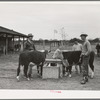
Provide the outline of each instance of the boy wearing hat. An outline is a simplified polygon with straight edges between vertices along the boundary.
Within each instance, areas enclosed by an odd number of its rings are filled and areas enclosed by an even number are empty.
[[[33,35],[32,34],[28,34],[28,38],[24,45],[24,50],[36,50],[34,44],[33,40],[31,39],[33,39]]]
[[[75,51],[82,51],[82,46],[79,42],[78,44],[78,41],[75,41],[73,47],[72,45],[72,50]]]
[[[89,35],[85,34],[81,34],[80,36],[83,42],[82,48],[82,52],[81,57],[83,58],[82,65],[83,79],[81,82],[81,84],[86,84],[84,83],[88,82],[88,69],[89,59],[91,50],[91,46],[90,42],[85,38]]]
[[[73,47],[72,45],[72,50],[75,51],[82,51],[82,44],[78,43],[77,39],[74,43]],[[79,66],[75,65],[76,73],[78,73],[78,67]],[[81,72],[81,65],[79,64],[80,74]]]

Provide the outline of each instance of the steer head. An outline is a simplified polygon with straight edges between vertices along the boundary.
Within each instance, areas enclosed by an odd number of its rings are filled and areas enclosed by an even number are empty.
[[[51,50],[45,50],[43,51],[47,54],[51,52]]]
[[[61,59],[64,66],[67,67],[69,66],[68,60],[66,59],[64,59],[63,55],[61,51],[61,50],[58,49],[54,52],[53,57],[55,59]]]
[[[59,59],[63,60],[63,56],[61,50],[58,49],[54,52],[53,57],[55,59]]]
[[[51,52],[51,50],[37,50],[44,53],[45,54],[45,58],[47,54]]]

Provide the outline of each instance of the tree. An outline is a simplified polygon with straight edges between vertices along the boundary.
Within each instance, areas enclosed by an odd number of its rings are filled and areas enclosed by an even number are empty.
[[[95,42],[99,42],[99,38],[96,38],[92,41]]]
[[[77,38],[74,38],[68,41],[71,43],[74,43],[76,41],[81,42],[83,41]]]

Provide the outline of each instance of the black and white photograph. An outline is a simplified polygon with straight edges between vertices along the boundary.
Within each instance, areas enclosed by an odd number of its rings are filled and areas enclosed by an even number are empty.
[[[18,2],[10,1],[12,2],[4,1],[6,2],[1,1],[0,4],[0,90],[11,90],[12,92],[15,90],[20,90],[19,92],[28,90],[29,91],[39,91],[44,90],[39,94],[45,94],[49,92],[51,97],[55,94],[59,97],[58,95],[63,93],[66,91],[80,91],[89,91],[91,92],[96,91],[100,92],[100,1],[57,1],[55,2],[51,1],[45,2],[47,1],[35,2],[37,1],[32,2],[24,1]],[[81,95],[85,97],[84,93],[80,94],[76,94],[77,97]],[[33,94],[33,97],[39,97],[38,93],[37,95]],[[27,98],[27,93],[22,96]],[[16,98],[20,97],[16,92]],[[6,91],[5,95],[8,92]]]

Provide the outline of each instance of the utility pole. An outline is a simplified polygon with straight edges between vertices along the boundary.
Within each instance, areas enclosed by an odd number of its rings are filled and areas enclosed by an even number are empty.
[[[58,32],[57,30],[54,30],[54,40],[55,38],[55,34],[59,33]]]
[[[43,40],[43,48],[45,51],[45,40]]]
[[[61,28],[61,32],[62,42],[61,40],[62,44],[61,42],[62,46],[64,45],[64,41],[66,38],[65,31],[64,27]]]
[[[56,30],[54,30],[54,40],[55,38],[55,34],[60,34],[61,36],[61,44],[63,47],[64,43],[65,39],[66,41],[66,35],[65,28],[63,26],[60,30],[60,32],[59,32]]]

